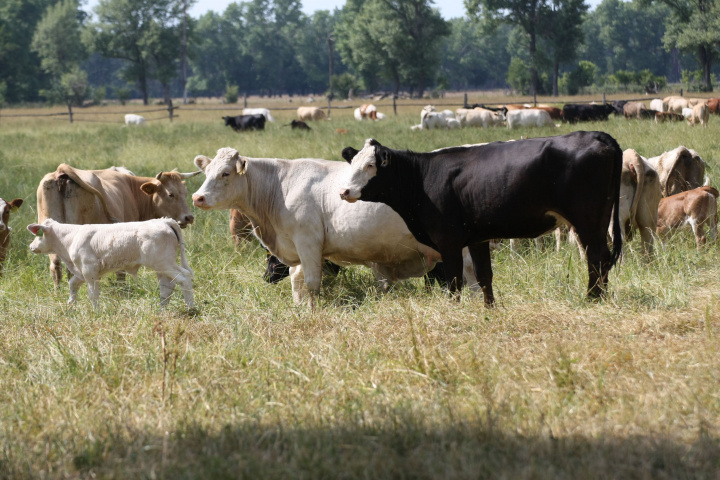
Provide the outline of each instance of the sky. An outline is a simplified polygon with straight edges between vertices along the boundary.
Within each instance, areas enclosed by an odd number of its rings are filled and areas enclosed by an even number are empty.
[[[198,0],[190,11],[190,15],[196,18],[210,10],[220,13],[222,13],[230,3],[239,2],[243,0]],[[439,9],[442,16],[446,19],[461,17],[465,15],[465,9],[463,4],[463,0],[435,0],[435,6]],[[306,14],[311,14],[317,10],[332,10],[336,8],[340,8],[345,4],[345,0],[302,0],[303,10]],[[88,0],[87,7],[91,10],[98,2],[98,0]],[[601,0],[587,0],[593,9],[597,4],[599,4]]]

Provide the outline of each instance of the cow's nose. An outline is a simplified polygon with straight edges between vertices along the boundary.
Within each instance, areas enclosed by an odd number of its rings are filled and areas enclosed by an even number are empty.
[[[350,194],[350,190],[346,188],[347,189],[343,189],[340,193],[340,195],[342,199],[346,199]]]
[[[205,203],[205,197],[202,195],[193,195],[193,205],[196,206],[203,206]]]
[[[187,215],[184,217],[185,223],[190,224],[192,224],[194,221],[194,216],[192,215]]]

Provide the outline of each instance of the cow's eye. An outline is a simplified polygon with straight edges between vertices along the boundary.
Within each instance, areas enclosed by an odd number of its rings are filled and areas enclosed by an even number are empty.
[[[375,168],[375,163],[369,163],[367,167],[368,169]]]
[[[221,176],[224,178],[224,177],[228,177],[229,176],[229,172],[223,172]]]
[[[169,193],[168,196],[170,198],[175,198],[175,195],[173,193]]]

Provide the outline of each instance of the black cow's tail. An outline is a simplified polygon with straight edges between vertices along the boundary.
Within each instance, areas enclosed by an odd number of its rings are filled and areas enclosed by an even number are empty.
[[[615,151],[615,157],[613,163],[613,173],[612,178],[613,194],[613,215],[611,220],[613,231],[613,247],[610,262],[608,268],[609,270],[616,264],[620,257],[622,252],[622,246],[623,242],[619,217],[620,190],[621,184],[621,176],[623,164],[623,152],[616,140],[612,137],[608,135],[609,139],[612,140],[611,145]]]

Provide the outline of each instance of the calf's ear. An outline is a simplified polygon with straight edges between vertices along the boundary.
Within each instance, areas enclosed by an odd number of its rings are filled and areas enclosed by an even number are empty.
[[[13,200],[8,204],[10,207],[10,212],[15,212],[23,203],[23,199],[17,198]]]
[[[42,236],[42,235],[44,231],[43,226],[38,224],[31,224],[27,226],[27,228],[32,234],[37,236],[38,235]]]
[[[152,195],[158,192],[161,185],[160,182],[150,181],[152,182],[147,182],[141,185],[140,187],[143,192],[148,195]]]
[[[358,150],[352,147],[347,147],[343,149],[341,154],[343,158],[344,159],[349,163],[351,163],[356,154],[357,156]]]
[[[194,163],[201,171],[205,172],[206,167],[210,164],[212,160],[206,156],[202,155],[199,155],[194,158]]]

